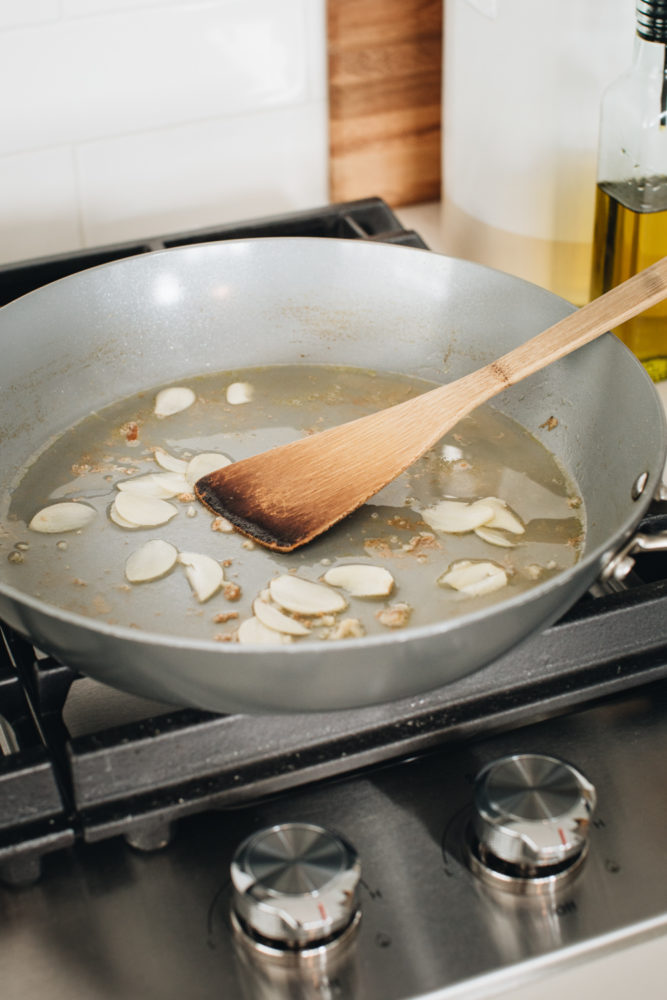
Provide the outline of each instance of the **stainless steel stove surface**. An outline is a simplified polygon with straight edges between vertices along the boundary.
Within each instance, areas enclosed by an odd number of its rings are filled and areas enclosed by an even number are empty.
[[[661,681],[638,692],[510,733],[439,751],[332,782],[318,784],[234,811],[214,811],[184,820],[167,850],[146,854],[131,850],[119,838],[49,855],[40,881],[29,888],[0,891],[0,973],[4,996],[140,1000],[171,997],[377,997],[387,1000],[428,995],[448,997],[448,988],[480,986],[486,976],[517,983],[666,928],[667,884],[665,877],[665,762],[667,758],[667,684]],[[349,842],[361,858],[360,924],[336,945],[307,957],[265,955],[232,930],[230,863],[241,840],[259,830],[292,823],[315,825]],[[539,754],[570,760],[596,788],[597,802],[589,832],[587,856],[575,873],[549,890],[514,892],[500,881],[472,874],[468,852],[468,822],[473,813],[473,778],[483,766],[506,756]],[[319,863],[315,853],[309,860],[312,879]]]
[[[44,656],[8,629],[0,629],[0,976],[3,998],[113,1000],[188,998],[342,998],[487,997],[525,982],[532,998],[554,969],[565,969],[667,930],[664,831],[667,825],[667,555],[641,554],[621,587],[588,594],[563,619],[475,675],[422,697],[358,711],[302,716],[226,716],[150,703],[105,688]],[[291,215],[0,267],[0,303],[74,270],[155,248],[236,236],[297,234],[424,244],[378,198]],[[655,502],[640,529],[648,535],[667,530],[667,504]]]

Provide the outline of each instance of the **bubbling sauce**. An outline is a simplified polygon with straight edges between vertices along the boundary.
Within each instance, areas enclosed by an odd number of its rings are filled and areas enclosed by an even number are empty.
[[[20,481],[0,511],[8,567],[2,571],[16,587],[57,607],[113,624],[189,638],[235,641],[239,624],[253,615],[252,603],[276,575],[293,573],[316,583],[330,567],[353,562],[385,567],[395,579],[393,593],[383,598],[348,598],[344,618],[358,623],[358,628],[336,631],[330,618],[310,621],[312,638],[381,634],[401,625],[424,626],[508,599],[576,563],[584,539],[585,513],[576,488],[551,453],[524,428],[488,405],[465,418],[428,453],[351,516],[302,549],[286,554],[271,552],[235,533],[216,531],[213,515],[187,493],[169,500],[179,512],[164,526],[127,530],[110,521],[109,514],[120,481],[162,471],[155,462],[155,448],[185,460],[204,452],[221,452],[234,461],[402,401],[435,387],[434,383],[403,375],[338,366],[287,365],[225,371],[186,380],[197,399],[188,409],[159,419],[153,411],[157,388],[117,402],[90,415],[46,445],[28,464]],[[181,568],[149,583],[130,584],[124,574],[126,559],[151,537],[163,539],[182,551],[206,553],[224,566],[225,584],[209,601],[198,603]],[[474,501],[490,496],[501,498],[522,521],[526,530],[507,547],[496,546],[472,533],[450,534],[429,528],[421,513],[444,498]],[[506,570],[508,585],[486,596],[469,596],[436,582],[458,560],[489,560]],[[27,527],[36,512],[51,503],[74,500],[85,502],[97,511],[92,523],[79,531],[41,535]],[[227,387],[240,382],[251,386],[251,397],[238,405],[227,401]]]

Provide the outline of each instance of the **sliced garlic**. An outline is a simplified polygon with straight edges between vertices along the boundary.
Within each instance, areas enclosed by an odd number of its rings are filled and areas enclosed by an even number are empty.
[[[364,597],[375,597],[386,596],[390,594],[394,585],[394,578],[386,568],[364,564],[348,564],[334,567],[324,574],[323,579],[326,583],[344,589],[353,596]]]
[[[186,575],[193,591],[199,602],[203,603],[210,599],[220,588],[224,580],[224,574],[221,565],[214,559],[208,555],[192,552],[180,552],[177,559],[185,568]]]
[[[270,580],[269,588],[272,599],[285,610],[306,615],[318,615],[337,612],[344,609],[347,605],[345,599],[337,592],[324,585],[306,580],[290,574],[285,574]]]
[[[173,518],[178,512],[177,508],[165,500],[130,492],[119,492],[114,501],[112,508],[124,520],[137,527],[152,527],[164,524]]]
[[[121,481],[116,484],[116,488],[122,492],[131,492],[156,498],[165,499],[177,496],[189,490],[189,485],[182,474],[173,472],[164,472],[160,473],[152,473]]]
[[[82,529],[94,519],[96,512],[93,508],[85,504],[70,501],[66,501],[53,504],[42,509],[35,514],[28,526],[31,530],[42,533],[59,533]]]
[[[433,506],[421,511],[421,516],[430,527],[443,532],[461,534],[468,532],[488,523],[494,516],[494,507],[481,501],[472,503],[456,500],[442,500]]]
[[[191,488],[201,477],[217,470],[231,463],[231,459],[224,454],[207,452],[196,455],[188,462],[184,477]]]
[[[475,529],[475,534],[482,540],[494,545],[501,547],[514,547],[515,543],[506,536],[496,529],[487,527],[486,525]]]
[[[243,621],[239,627],[237,634],[238,640],[240,644],[285,644],[293,641],[293,636],[282,634],[266,626],[254,616]]]
[[[488,594],[501,588],[507,584],[508,578],[504,569],[499,565],[489,561],[474,562],[467,560],[461,560],[452,564],[448,570],[438,578],[438,584],[450,587],[460,592],[473,596],[480,596]]]
[[[182,386],[176,386],[159,391],[156,396],[154,406],[154,413],[159,418],[163,418],[185,410],[194,403],[196,396],[194,392],[190,388]]]
[[[309,630],[301,623],[286,615],[273,605],[266,602],[260,599],[256,599],[253,604],[253,611],[256,618],[264,625],[268,628],[280,633],[297,636],[301,636],[309,634]]]
[[[229,385],[226,391],[226,398],[228,403],[232,405],[237,405],[246,403],[252,400],[254,393],[252,385],[246,382],[237,382]]]
[[[113,503],[109,509],[109,517],[111,521],[121,528],[131,530],[138,530],[140,526],[127,520],[119,514],[114,504]]]
[[[180,459],[173,456],[160,447],[156,447],[154,450],[155,461],[159,466],[167,471],[178,473],[184,475],[188,464],[186,460]]]
[[[178,556],[178,551],[175,546],[161,539],[151,539],[128,557],[125,566],[125,575],[129,582],[138,583],[152,581],[164,576],[172,570],[176,563]]]
[[[522,534],[526,531],[523,524],[516,514],[512,511],[504,501],[495,497],[488,497],[471,505],[475,508],[478,504],[485,508],[490,506],[493,510],[493,517],[489,520],[485,522],[485,526],[491,528],[504,530],[514,534]]]

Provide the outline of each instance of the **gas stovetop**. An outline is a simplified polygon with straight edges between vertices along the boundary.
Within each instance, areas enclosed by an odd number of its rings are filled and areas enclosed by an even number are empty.
[[[82,948],[39,995],[104,997],[245,995],[243,982],[253,982],[251,996],[275,995],[276,982],[296,991],[286,995],[407,997],[537,959],[550,962],[579,941],[592,948],[661,923],[667,907],[661,883],[627,858],[637,849],[649,870],[662,847],[656,836],[667,819],[663,799],[654,805],[642,840],[628,826],[628,806],[617,812],[618,800],[635,802],[641,787],[650,802],[664,785],[667,657],[667,555],[641,555],[621,587],[587,594],[562,620],[470,677],[423,696],[364,710],[293,717],[220,715],[150,703],[113,692],[45,656],[8,629],[2,629],[0,660],[0,879],[14,888],[6,940],[0,932],[0,977],[7,966],[6,946],[17,935],[37,982],[53,949]],[[229,865],[235,848],[253,829],[296,821],[338,831],[361,857],[361,881],[348,894],[363,912],[359,928],[342,917],[343,933],[326,960],[346,967],[308,994],[280,957],[276,967],[257,965],[258,941],[251,914],[242,914],[236,937],[253,942],[231,952]],[[475,868],[468,827],[474,778],[483,763],[518,751],[570,759],[597,788],[598,805],[583,870],[547,893],[545,924],[536,923],[535,893],[510,891]],[[264,235],[316,235],[425,245],[377,198],[312,211],[103,248],[0,267],[0,303],[76,270],[150,250],[202,241]],[[640,529],[649,534],[667,529],[667,504],[655,502]],[[146,956],[157,947],[165,957],[158,975]],[[419,956],[420,976],[397,971],[399,960],[413,968]],[[188,973],[197,988],[177,987]],[[55,915],[68,899],[65,923]],[[182,931],[175,951],[170,936]],[[632,777],[635,756],[641,777]]]

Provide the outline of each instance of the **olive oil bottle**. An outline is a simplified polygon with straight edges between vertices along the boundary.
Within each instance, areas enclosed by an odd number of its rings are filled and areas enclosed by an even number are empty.
[[[667,254],[667,3],[663,0],[636,0],[637,27],[633,62],[630,70],[608,88],[603,98],[601,111],[591,290],[591,298],[599,295]],[[651,376],[657,380],[667,378],[667,303],[661,303],[614,331],[644,363]]]

